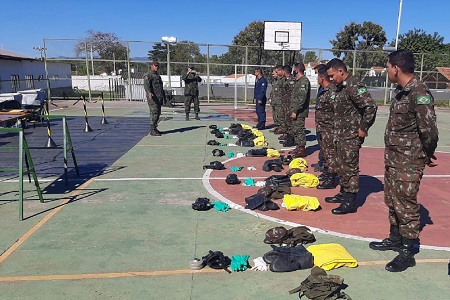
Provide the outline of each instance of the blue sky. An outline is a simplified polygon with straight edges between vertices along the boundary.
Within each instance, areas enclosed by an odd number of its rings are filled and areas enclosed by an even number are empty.
[[[380,25],[384,28],[389,42],[395,38],[400,0],[385,0],[367,1],[363,0],[331,1],[273,0],[235,1],[193,0],[189,1],[171,0],[132,0],[126,1],[108,0],[59,0],[21,0],[9,1],[5,0],[1,5],[2,17],[2,25],[0,29],[0,48],[37,58],[39,54],[33,47],[43,45],[43,39],[73,39],[86,37],[86,30],[114,33],[123,40],[134,41],[160,41],[162,36],[176,36],[179,41],[184,40],[207,44],[230,44],[234,36],[252,21],[286,21],[303,23],[302,44],[303,48],[331,48],[329,41],[335,37],[336,33],[352,21],[359,23],[370,21]],[[404,0],[401,21],[400,34],[415,28],[422,29],[431,34],[437,32],[445,38],[444,42],[450,43],[450,27],[443,22],[448,19],[450,8],[450,1],[446,0],[425,1],[421,0]],[[71,41],[49,42],[48,47],[57,55],[73,55],[73,53],[61,53],[72,50]],[[136,49],[131,56],[145,56],[147,52]]]

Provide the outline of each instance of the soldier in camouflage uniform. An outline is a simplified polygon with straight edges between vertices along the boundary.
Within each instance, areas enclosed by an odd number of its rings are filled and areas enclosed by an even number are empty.
[[[150,116],[151,130],[150,135],[155,136],[160,136],[161,132],[157,129],[159,118],[161,114],[161,107],[165,100],[165,94],[163,88],[163,83],[161,77],[158,73],[159,64],[157,61],[153,61],[150,66],[150,71],[144,75],[144,87],[150,112]]]
[[[320,133],[318,136],[320,140],[319,144],[324,157],[324,171],[320,179],[324,181],[316,187],[319,189],[328,189],[335,188],[336,170],[336,154],[334,142],[334,114],[332,102],[335,98],[335,86],[329,79],[326,66],[323,66],[317,69],[318,77],[318,83],[321,88],[321,92],[316,100],[316,108],[315,117],[316,131]]]
[[[400,50],[389,54],[387,63],[389,80],[393,83],[397,83],[396,94],[391,103],[389,116],[385,132],[385,172],[384,183],[385,203],[389,209],[390,235],[381,242],[370,242],[369,247],[375,250],[392,250],[399,251],[399,255],[386,265],[386,270],[393,272],[400,272],[415,265],[414,254],[414,245],[419,236],[420,224],[419,205],[417,198],[421,178],[426,165],[432,167],[436,166],[434,153],[438,143],[438,129],[436,123],[436,117],[434,109],[434,99],[426,85],[420,81],[414,74],[414,56],[411,51]]]
[[[291,114],[292,116],[291,109],[291,97],[295,83],[295,79],[293,78],[291,73],[292,71],[291,67],[287,65],[282,67],[283,80],[284,80],[283,86],[284,86],[281,99],[283,115],[283,119],[284,125],[286,129],[286,133],[278,139],[285,141],[280,143],[285,147],[290,147],[295,146],[295,142],[294,137],[292,134],[292,119]]]
[[[340,177],[341,192],[333,197],[326,198],[325,201],[333,203],[340,203],[339,207],[332,210],[332,214],[342,214],[353,213],[357,211],[356,200],[356,196],[359,190],[359,151],[365,137],[367,137],[369,128],[373,125],[376,115],[377,107],[365,85],[348,73],[346,66],[341,60],[336,58],[331,60],[327,64],[327,73],[336,86],[335,98],[333,102],[335,137],[337,160],[339,167],[338,173]]]
[[[276,66],[272,73],[273,79],[272,83],[272,87],[269,98],[269,101],[272,107],[273,117],[275,128],[273,131],[276,135],[277,134],[285,133],[286,129],[284,125],[283,117],[283,113],[281,100],[284,80],[282,74],[282,66]]]
[[[305,67],[303,63],[295,63],[294,68],[295,82],[291,97],[290,106],[290,116],[292,119],[292,130],[291,134],[293,135],[296,147],[292,153],[292,158],[305,157],[307,156],[305,146],[306,146],[305,123],[306,118],[309,112],[310,95],[311,89],[309,79],[304,75]]]
[[[198,115],[200,111],[198,95],[199,95],[198,83],[202,81],[201,77],[197,73],[194,67],[188,67],[188,71],[187,74],[183,75],[182,80],[185,81],[185,88],[184,92],[185,100],[185,106],[186,120],[189,120],[189,115],[190,111],[191,103],[194,103],[194,107],[195,117],[196,120],[200,120]]]

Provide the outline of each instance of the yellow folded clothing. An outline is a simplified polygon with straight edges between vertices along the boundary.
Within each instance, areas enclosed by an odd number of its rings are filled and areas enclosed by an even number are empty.
[[[310,188],[317,187],[319,183],[318,177],[313,174],[307,173],[296,173],[292,175],[291,174],[290,181],[291,179],[291,184],[293,187],[300,186],[306,188]]]
[[[255,146],[266,146],[268,145],[266,140],[264,136],[260,136],[254,139],[253,140]]]
[[[297,168],[301,170],[304,172],[306,171],[308,167],[307,162],[305,159],[301,158],[295,158],[289,163],[289,167],[290,169]]]
[[[307,248],[308,251],[311,252],[314,258],[314,265],[322,268],[327,271],[345,266],[354,268],[358,266],[356,259],[352,257],[346,249],[342,245],[338,244],[330,243],[332,244],[326,244],[312,245]]]
[[[285,194],[283,197],[283,203],[287,210],[301,210],[306,211],[315,210],[321,205],[316,197],[304,196],[297,195],[293,194]]]
[[[260,131],[256,129],[252,129],[252,133],[257,137],[259,137],[263,136],[263,133]]]
[[[252,129],[252,126],[245,124],[241,124],[242,128],[245,129]]]
[[[276,150],[274,149],[269,149],[271,148],[267,149],[267,157],[280,157],[280,153]]]

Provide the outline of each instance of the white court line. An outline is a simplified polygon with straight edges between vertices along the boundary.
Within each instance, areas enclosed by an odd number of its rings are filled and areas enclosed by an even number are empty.
[[[267,220],[284,225],[294,227],[301,226],[305,226],[304,224],[296,223],[276,218],[262,214],[252,210],[246,209],[242,206],[233,202],[222,195],[215,190],[211,185],[209,181],[212,170],[210,169],[205,171],[202,181],[205,188],[209,193],[219,200],[226,203],[231,207],[242,212],[247,213],[256,217]],[[344,238],[362,241],[370,242],[376,240],[376,239],[347,234],[331,231],[325,230],[318,228],[308,226],[312,231],[328,235]],[[450,247],[429,246],[425,245],[420,245],[420,248],[424,249],[446,251],[450,251]],[[233,158],[226,161],[234,160],[236,158]]]

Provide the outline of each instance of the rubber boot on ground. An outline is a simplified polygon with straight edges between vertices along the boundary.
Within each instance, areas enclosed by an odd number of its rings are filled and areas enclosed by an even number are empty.
[[[200,118],[198,114],[199,113],[195,113],[195,118],[196,120],[200,120]]]
[[[345,194],[341,188],[340,192],[334,196],[330,197],[325,197],[325,202],[330,203],[341,203],[344,199],[344,194]]]
[[[188,121],[189,119],[189,113],[186,113],[186,115],[185,120]]]

